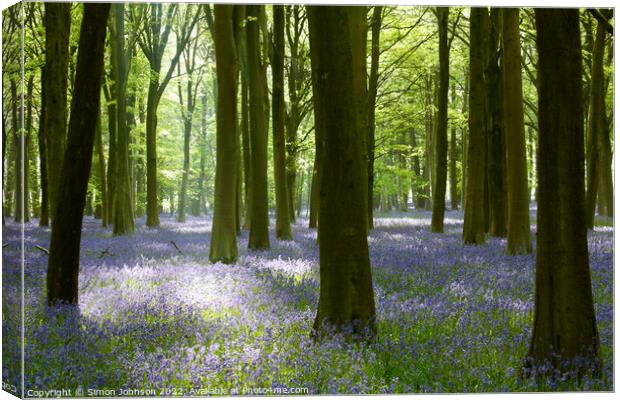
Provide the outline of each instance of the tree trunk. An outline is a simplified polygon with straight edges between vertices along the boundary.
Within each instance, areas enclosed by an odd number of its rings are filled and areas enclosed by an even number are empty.
[[[538,167],[539,199],[538,208],[534,324],[526,371],[533,375],[545,373],[537,368],[549,362],[561,372],[576,370],[586,373],[592,366],[600,368],[599,343],[593,304],[588,255],[584,197],[584,156],[582,108],[581,53],[578,9],[552,9],[536,8],[537,45],[539,58],[539,132]]]
[[[448,25],[449,7],[437,7],[437,13],[439,32],[439,61],[440,67],[439,74],[438,105],[435,134],[433,143],[435,151],[434,163],[434,184],[432,192],[433,198],[432,202],[433,208],[431,224],[431,232],[443,233],[445,209],[445,200],[447,176],[447,152],[448,148],[447,133],[448,103],[449,71]]]
[[[147,192],[147,203],[146,212],[147,216],[146,223],[147,227],[158,227],[159,225],[157,186],[157,152],[156,148],[157,134],[157,117],[156,112],[159,101],[157,90],[159,85],[158,78],[152,76],[149,83],[147,102],[146,131],[146,138],[147,178],[146,182]]]
[[[108,210],[108,197],[106,177],[106,170],[104,152],[102,141],[102,135],[101,118],[99,114],[96,126],[95,139],[95,148],[97,155],[97,164],[101,198],[101,213],[102,227],[106,227],[109,221]]]
[[[53,219],[47,277],[47,298],[49,306],[61,302],[78,303],[78,282],[81,229],[84,205],[92,158],[92,152],[98,114],[103,66],[105,34],[110,5],[105,3],[85,3],[80,35],[74,91],[72,101],[66,152],[61,172],[57,206]]]
[[[415,200],[415,208],[418,210],[424,209],[425,204],[424,190],[419,187],[422,178],[420,174],[421,173],[420,162],[420,157],[418,154],[416,132],[415,128],[410,128],[410,144],[411,148],[414,153],[412,160],[412,167],[414,174],[411,185],[412,195]]]
[[[483,204],[484,206],[485,145],[484,109],[485,93],[483,71],[484,36],[486,32],[482,29],[487,8],[472,7],[471,11],[470,24],[470,58],[469,71],[470,81],[469,104],[469,118],[468,122],[469,128],[467,163],[467,183],[466,202],[464,212],[463,240],[465,244],[483,244],[485,240],[484,213]]]
[[[52,218],[55,214],[56,198],[59,190],[60,172],[63,160],[67,130],[67,114],[66,116],[68,64],[69,57],[68,50],[71,20],[70,10],[72,5],[68,3],[45,3],[45,31],[46,37],[45,41],[46,69],[44,85],[45,85],[46,98],[44,99],[46,111],[44,121],[47,147],[48,197],[49,211]]]
[[[216,168],[213,223],[209,258],[211,262],[218,262],[231,263],[235,262],[238,256],[235,221],[237,184],[235,179],[238,165],[237,159],[238,151],[237,126],[237,87],[238,65],[235,42],[235,15],[239,11],[237,6],[215,4],[214,9],[214,34],[218,88],[218,100],[216,122]]]
[[[529,204],[523,106],[522,96],[520,38],[519,33],[519,9],[503,8],[502,13],[502,39],[504,71],[503,88],[504,125],[506,141],[506,163],[508,202],[507,250],[510,255],[531,253],[532,249],[530,235]]]
[[[46,96],[45,73],[46,67],[41,67],[41,107],[39,119],[38,139],[39,161],[40,183],[41,191],[40,206],[39,225],[43,227],[49,226],[48,186],[47,159],[47,152],[45,128],[46,101],[45,100]]]
[[[309,228],[318,228],[319,199],[319,188],[318,165],[318,155],[315,155],[315,159],[312,172],[311,183],[311,187],[309,207]]]
[[[30,180],[31,140],[33,105],[34,74],[30,74],[27,81],[26,88],[25,122],[23,150],[24,161],[23,162],[23,196],[24,222],[29,222],[31,213],[30,194],[31,183]]]
[[[14,161],[14,185],[15,190],[14,213],[14,221],[20,223],[24,222],[23,215],[23,200],[24,196],[23,187],[23,158],[22,145],[23,133],[21,127],[21,96],[18,95],[17,90],[17,82],[13,77],[10,81],[10,87],[12,103],[11,111],[12,115],[13,145],[15,154]]]
[[[276,201],[276,237],[285,240],[293,240],[290,221],[290,210],[286,171],[285,132],[284,76],[284,23],[284,6],[273,5],[273,39],[272,62],[272,102],[273,134],[274,178]]]
[[[503,125],[502,76],[500,61],[500,43],[501,17],[499,8],[493,6],[491,10],[487,48],[488,54],[485,83],[487,91],[486,99],[487,109],[487,150],[486,154],[487,160],[486,170],[488,185],[489,230],[490,236],[506,237],[506,222],[507,218],[505,201],[506,195],[506,186],[505,182],[506,164],[505,134]]]
[[[458,151],[457,146],[456,127],[453,125],[450,130],[450,136],[449,159],[450,162],[449,167],[450,190],[451,210],[457,210],[459,201],[458,186],[457,167]],[[451,101],[454,108],[456,104],[456,87],[453,82],[451,92]]]
[[[367,238],[367,215],[366,202],[363,198],[367,185],[361,144],[366,131],[360,117],[359,107],[363,106],[356,94],[362,81],[356,61],[361,58],[358,37],[354,37],[354,33],[363,34],[359,27],[365,24],[365,10],[354,7],[340,7],[308,6],[315,113],[315,127],[318,137],[324,141],[319,167],[320,187],[319,238],[320,260],[320,295],[314,330],[320,337],[326,324],[334,324],[339,329],[349,327],[356,336],[373,332],[375,328],[375,310]]]
[[[116,172],[115,170],[117,162],[116,142],[117,140],[117,120],[116,103],[112,98],[115,92],[115,86],[113,82],[114,81],[106,80],[104,74],[104,82],[103,86],[105,99],[107,103],[108,127],[109,138],[108,147],[107,185],[108,203],[106,226],[113,223],[114,209],[114,200],[116,189]],[[112,76],[114,74],[115,64],[111,63]]]
[[[127,124],[127,108],[126,104],[127,92],[128,61],[125,56],[124,4],[120,3],[111,7],[115,27],[111,41],[112,47],[112,56],[115,67],[115,86],[117,134],[115,150],[116,154],[115,183],[113,225],[113,236],[133,234],[135,228],[133,210],[131,184],[129,166],[129,130]]]
[[[379,73],[378,74],[380,51],[380,38],[383,6],[374,6],[370,25],[371,29],[371,65],[369,75],[367,105],[367,145],[368,169],[367,173],[368,177],[368,191],[367,195],[368,221],[369,229],[373,229],[373,217],[374,169],[375,147],[375,110],[377,94]]]
[[[248,247],[254,250],[270,248],[269,241],[268,195],[267,162],[267,136],[265,114],[265,96],[264,87],[266,83],[265,66],[262,61],[261,54],[259,24],[260,16],[264,11],[260,5],[251,5],[246,7],[248,19],[246,23],[247,43],[247,59],[249,80],[250,120],[250,134],[252,185],[252,211],[250,233]]]

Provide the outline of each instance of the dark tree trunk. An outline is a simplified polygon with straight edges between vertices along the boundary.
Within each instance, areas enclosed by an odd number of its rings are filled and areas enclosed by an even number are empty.
[[[506,187],[505,183],[506,155],[503,121],[502,82],[502,74],[500,62],[500,9],[493,7],[491,11],[488,40],[486,75],[487,133],[486,171],[488,184],[489,232],[491,236],[506,237]]]
[[[103,65],[105,35],[110,3],[85,3],[80,35],[74,94],[73,94],[66,151],[60,177],[58,202],[53,219],[47,277],[47,296],[48,304],[52,305],[58,302],[78,303],[78,282],[81,229],[84,205],[92,158],[92,153],[98,113]]]
[[[471,8],[470,27],[470,64],[469,71],[470,81],[469,104],[469,131],[467,157],[467,189],[464,215],[463,240],[465,244],[483,244],[485,240],[484,211],[485,144],[484,109],[485,96],[483,70],[484,37],[486,33],[483,28],[487,12],[487,8]]]
[[[273,40],[272,63],[272,102],[273,134],[274,174],[276,201],[276,237],[285,240],[293,240],[290,221],[290,210],[286,171],[285,126],[284,80],[284,30],[285,26],[284,15],[284,6],[273,5]]]
[[[46,51],[46,70],[44,83],[46,94],[45,104],[46,112],[44,121],[47,147],[48,197],[49,211],[53,221],[55,211],[56,197],[59,190],[60,172],[62,165],[67,133],[67,117],[66,113],[68,64],[69,56],[68,52],[71,18],[70,12],[71,4],[67,3],[45,3]]]
[[[375,310],[367,238],[367,216],[366,201],[362,197],[367,186],[361,142],[366,133],[358,108],[363,106],[355,95],[362,78],[356,69],[360,48],[357,35],[364,31],[358,28],[365,23],[365,9],[357,7],[336,7],[308,6],[315,112],[315,126],[319,140],[325,140],[319,165],[320,205],[319,219],[320,281],[321,285],[318,309],[313,329],[320,336],[326,322],[340,328],[351,327],[354,334],[363,334],[367,328],[374,332],[375,320]]]
[[[438,102],[435,136],[433,141],[435,153],[434,162],[434,184],[432,192],[433,198],[432,202],[433,208],[431,224],[431,231],[440,233],[443,232],[445,209],[445,200],[447,176],[447,153],[448,149],[447,132],[448,104],[449,72],[448,22],[449,11],[449,7],[437,7],[437,14],[439,30],[439,62],[440,66],[439,75]]]
[[[412,167],[414,174],[411,185],[412,194],[415,200],[415,208],[419,210],[423,209],[425,205],[425,199],[424,190],[419,187],[422,178],[420,174],[421,173],[420,160],[420,156],[418,155],[417,144],[416,132],[415,128],[410,128],[410,142],[411,148],[414,153],[412,161]]]
[[[539,125],[538,172],[539,196],[534,323],[528,359],[526,365],[530,374],[545,373],[535,368],[549,362],[562,373],[569,370],[587,371],[593,366],[600,367],[599,343],[593,304],[588,255],[584,191],[584,154],[582,110],[581,51],[578,9],[552,9],[536,8],[537,45],[539,58],[538,70],[539,90]]]

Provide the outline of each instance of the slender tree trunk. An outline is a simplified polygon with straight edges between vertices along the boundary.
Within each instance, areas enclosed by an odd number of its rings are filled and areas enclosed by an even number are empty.
[[[353,7],[339,7],[309,6],[308,11],[315,111],[315,124],[317,136],[325,141],[319,166],[320,190],[319,236],[321,285],[318,309],[314,325],[314,332],[321,336],[326,323],[342,328],[350,327],[355,335],[373,332],[375,325],[375,310],[367,238],[367,215],[366,202],[363,196],[367,187],[362,148],[361,144],[366,132],[358,107],[363,107],[356,94],[362,81],[355,61],[361,59],[358,37],[364,31],[358,28],[366,23],[364,9]]]
[[[113,223],[114,209],[114,200],[116,189],[116,174],[117,154],[116,150],[117,134],[117,121],[116,102],[111,98],[115,92],[115,85],[109,80],[104,85],[104,91],[105,99],[108,104],[107,108],[109,141],[108,142],[108,155],[107,178],[108,207],[107,214],[106,226]],[[114,74],[115,64],[111,63],[112,76]]]
[[[412,178],[411,188],[413,197],[415,202],[415,209],[420,210],[424,208],[425,202],[424,192],[419,186],[422,178],[420,174],[421,173],[420,162],[420,158],[418,154],[416,132],[415,128],[410,128],[410,142],[411,148],[414,153],[412,160],[412,167],[414,175]]]
[[[426,129],[425,152],[425,162],[423,175],[425,182],[425,210],[432,210],[432,205],[431,190],[433,186],[433,173],[432,169],[434,164],[433,126],[433,83],[430,74],[426,79],[425,104],[426,112],[425,110],[426,118],[425,125]]]
[[[458,188],[457,165],[458,153],[457,144],[456,127],[453,125],[450,130],[449,160],[449,170],[450,190],[451,210],[457,210],[459,201],[458,194]],[[456,88],[453,82],[451,90],[451,101],[454,107],[456,103]]]
[[[109,202],[108,195],[106,177],[106,170],[104,152],[102,141],[102,135],[101,118],[99,114],[96,126],[95,139],[95,147],[97,155],[97,161],[98,173],[101,197],[102,227],[106,227],[109,221],[108,210],[109,210],[108,203]]]
[[[152,77],[149,83],[147,102],[146,133],[147,163],[147,205],[146,210],[147,216],[146,225],[149,227],[158,227],[159,225],[157,186],[157,156],[156,141],[157,117],[156,112],[159,101],[157,91],[159,83],[157,78]]]
[[[239,6],[216,4],[214,8],[214,37],[216,57],[216,65],[218,85],[218,99],[216,123],[216,168],[213,223],[209,258],[211,262],[218,262],[231,263],[235,262],[238,256],[235,219],[236,207],[235,203],[237,186],[235,179],[238,165],[237,158],[238,154],[237,123],[237,91],[238,61],[235,42],[235,14],[239,14]]]
[[[561,372],[576,370],[586,373],[591,367],[600,368],[599,343],[593,304],[588,255],[584,192],[584,146],[583,142],[581,49],[579,27],[579,11],[575,9],[535,9],[536,17],[539,82],[539,138],[538,159],[539,202],[538,207],[534,325],[526,369],[531,374],[545,373],[535,368],[549,362]]]
[[[503,88],[504,125],[506,141],[506,163],[508,202],[507,250],[510,255],[532,253],[530,233],[528,183],[527,178],[527,169],[521,75],[521,61],[519,27],[519,9],[503,8],[502,13],[502,41],[504,69]]]
[[[70,12],[71,4],[67,3],[45,3],[45,27],[46,37],[45,42],[46,66],[45,81],[44,81],[46,96],[45,102],[46,112],[44,121],[47,147],[48,197],[49,210],[52,219],[55,212],[56,197],[59,190],[60,174],[64,153],[67,133],[67,112],[66,114],[68,65],[69,56],[68,52],[71,18]]]
[[[292,240],[292,235],[290,221],[290,211],[288,191],[287,187],[285,141],[285,115],[284,92],[284,6],[273,5],[273,40],[272,63],[272,102],[273,134],[274,174],[276,201],[276,237],[285,240]]]
[[[448,24],[449,7],[437,7],[437,14],[439,30],[439,62],[440,66],[439,77],[438,101],[437,120],[434,141],[435,157],[433,196],[432,202],[433,206],[431,225],[431,231],[441,233],[443,232],[445,209],[445,200],[447,176],[447,154],[448,150],[447,131],[448,105],[449,69]]]
[[[14,213],[14,221],[20,223],[24,222],[23,215],[23,200],[24,196],[23,187],[23,160],[22,145],[23,133],[21,127],[21,98],[18,94],[16,81],[13,77],[10,81],[10,87],[12,103],[11,111],[12,115],[13,145],[15,154],[14,161],[14,186],[15,190]]]
[[[112,39],[112,57],[115,64],[115,86],[117,135],[115,150],[116,154],[114,203],[113,226],[113,232],[114,236],[132,234],[135,229],[132,201],[131,183],[129,172],[129,130],[127,124],[127,108],[126,104],[127,92],[128,60],[125,59],[125,53],[124,4],[118,3],[111,7],[115,27]]]
[[[47,157],[47,152],[45,128],[46,101],[45,100],[46,95],[45,74],[46,67],[41,67],[41,109],[39,119],[38,139],[39,161],[40,183],[41,190],[40,207],[39,225],[43,227],[49,226],[48,188]]]
[[[469,104],[469,129],[467,163],[467,183],[466,202],[464,212],[463,240],[465,244],[483,244],[485,240],[484,217],[484,181],[485,171],[484,158],[485,154],[484,99],[485,94],[484,85],[483,68],[484,36],[487,33],[483,30],[486,8],[471,8],[470,25],[470,64],[469,69],[470,81]]]
[[[78,282],[81,229],[84,205],[92,158],[92,153],[98,113],[103,65],[105,33],[110,4],[102,3],[85,3],[80,35],[74,91],[72,101],[66,152],[61,172],[57,206],[54,212],[47,276],[47,296],[48,304],[53,305],[60,302],[78,303]]]
[[[375,110],[377,94],[379,73],[380,39],[383,6],[374,6],[371,23],[371,65],[369,74],[367,107],[367,144],[368,166],[368,220],[369,228],[373,229],[373,217],[374,169],[375,147]]]
[[[488,51],[485,82],[487,93],[486,99],[487,111],[487,162],[486,169],[488,185],[489,231],[490,235],[498,237],[505,237],[507,216],[506,209],[506,185],[505,181],[506,165],[505,133],[503,125],[502,76],[500,53],[501,20],[500,9],[493,6],[489,20]]]
[[[30,198],[30,190],[31,186],[30,177],[31,133],[32,129],[33,99],[34,75],[30,73],[26,86],[25,122],[24,139],[24,147],[23,154],[24,158],[23,167],[23,196],[24,222],[29,222],[30,220],[31,209]]]
[[[265,97],[264,86],[266,82],[265,69],[261,55],[259,23],[260,16],[264,11],[260,5],[251,5],[246,7],[248,19],[246,23],[247,43],[247,60],[249,77],[250,123],[250,134],[252,185],[252,210],[249,242],[248,247],[255,250],[269,248],[269,235],[267,162],[267,136],[265,116]]]

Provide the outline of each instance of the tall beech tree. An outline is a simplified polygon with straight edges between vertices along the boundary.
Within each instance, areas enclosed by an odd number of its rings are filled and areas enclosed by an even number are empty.
[[[170,80],[178,62],[182,51],[190,39],[191,33],[201,14],[194,8],[202,6],[185,5],[185,9],[181,16],[181,36],[174,55],[171,59],[166,73],[162,77],[161,70],[163,57],[178,7],[178,4],[148,4],[147,19],[148,23],[138,37],[138,42],[150,65],[149,83],[147,99],[146,124],[147,190],[146,225],[150,227],[159,227],[157,172],[157,111],[162,95]]]
[[[378,86],[379,74],[380,48],[380,39],[383,10],[383,6],[374,6],[370,25],[371,33],[371,64],[369,74],[367,101],[366,107],[367,119],[367,165],[368,193],[367,191],[368,224],[371,230],[373,227],[373,212],[374,206],[373,202],[374,188],[375,134],[375,112]]]
[[[505,135],[503,123],[502,78],[500,50],[501,28],[501,12],[499,8],[493,6],[490,11],[490,16],[488,25],[486,63],[485,71],[486,107],[485,117],[486,123],[486,168],[487,194],[485,199],[488,203],[488,231],[490,235],[498,237],[506,237],[506,199],[507,195],[505,182],[506,168],[506,158]]]
[[[539,128],[538,145],[538,206],[534,325],[526,368],[533,374],[542,373],[535,368],[549,362],[561,372],[570,370],[585,371],[600,365],[599,342],[593,304],[588,255],[584,189],[584,158],[581,49],[579,26],[579,11],[575,9],[553,9],[535,8],[537,34],[539,95],[538,107]]]
[[[273,129],[274,178],[276,201],[276,238],[292,241],[289,200],[286,171],[285,124],[284,73],[284,58],[285,42],[284,38],[285,24],[284,5],[273,5],[273,38],[272,59],[272,107]]]
[[[470,14],[470,50],[469,73],[470,79],[469,102],[469,116],[468,121],[469,129],[466,166],[467,179],[466,198],[464,214],[463,240],[465,244],[483,244],[485,240],[484,211],[483,206],[484,201],[485,151],[485,137],[484,114],[485,91],[483,71],[483,57],[485,40],[484,21],[488,13],[486,8],[473,7]]]
[[[522,83],[521,78],[521,54],[519,30],[519,9],[504,8],[501,10],[502,16],[502,29],[503,69],[503,91],[504,124],[506,144],[506,163],[507,193],[508,199],[507,250],[510,255],[531,253],[532,249],[530,236],[529,209],[529,197],[527,177],[527,162],[526,157]]]
[[[264,6],[258,5],[248,5],[246,9],[246,42],[249,89],[250,154],[252,181],[252,203],[250,234],[248,245],[250,249],[269,249],[269,237],[267,160],[267,149],[268,143],[265,107],[266,68],[261,51],[260,32],[260,25],[261,15],[264,11]]]
[[[447,130],[448,108],[449,70],[448,23],[449,7],[437,7],[436,12],[438,22],[439,38],[439,72],[438,105],[433,144],[434,146],[434,175],[432,193],[432,209],[431,232],[443,232],[445,209],[445,200],[447,176],[447,155],[448,149]]]
[[[44,20],[45,28],[45,71],[43,84],[46,96],[43,100],[45,104],[45,114],[44,127],[47,155],[47,186],[49,210],[52,221],[55,214],[56,199],[59,188],[60,176],[67,134],[67,114],[66,110],[69,50],[69,39],[71,23],[71,3],[46,3]]]
[[[356,69],[357,62],[361,57],[359,44],[365,36],[361,26],[365,25],[365,7],[343,7],[309,6],[307,10],[309,23],[316,135],[325,143],[320,147],[319,182],[320,187],[319,218],[320,279],[320,295],[314,330],[320,336],[325,323],[334,324],[337,328],[352,327],[354,333],[362,333],[366,328],[375,329],[375,309],[367,237],[367,208],[364,199],[366,183],[362,146],[366,131],[358,110],[364,105],[356,97],[364,83],[363,78]]]
[[[112,220],[114,235],[126,235],[134,232],[135,226],[133,210],[129,158],[129,127],[127,123],[127,84],[137,31],[135,26],[131,32],[126,46],[125,39],[125,5],[121,3],[111,5],[112,22],[110,26],[112,62],[114,63],[113,73],[115,82],[114,89],[116,108],[116,136],[114,152],[116,156],[114,168],[115,182],[113,201],[114,201]]]
[[[239,28],[239,16],[243,11],[244,6],[237,6],[217,4],[214,7],[214,37],[217,79],[218,103],[216,115],[216,169],[213,224],[209,258],[211,262],[217,262],[232,263],[236,261],[238,254],[236,235],[236,194],[237,186],[235,178],[237,174],[238,163],[237,159],[239,142],[237,136],[237,96],[238,64],[237,47],[235,43],[235,30]]]
[[[110,8],[110,3],[85,3],[80,32],[74,88],[72,99],[67,144],[60,175],[60,182],[57,201],[54,211],[47,275],[47,301],[51,305],[61,302],[78,303],[78,282],[81,229],[86,193],[92,158],[94,139],[98,115],[104,57],[104,45],[107,21]]]

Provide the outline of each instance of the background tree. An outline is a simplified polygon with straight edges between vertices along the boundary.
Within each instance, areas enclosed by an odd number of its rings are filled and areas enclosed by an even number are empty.
[[[577,9],[541,9],[536,9],[539,87],[539,140],[538,159],[539,201],[537,228],[536,281],[534,322],[527,366],[533,374],[541,373],[536,367],[549,363],[562,372],[575,369],[584,372],[599,364],[599,343],[593,304],[588,255],[584,194],[584,155],[581,86],[581,47]]]
[[[110,4],[103,3],[93,4],[85,4],[80,33],[74,89],[71,106],[71,113],[66,150],[60,176],[60,188],[54,213],[48,264],[47,281],[47,298],[50,305],[60,302],[78,303],[78,281],[81,228],[85,198],[92,157],[92,152],[97,119],[103,66],[105,33]]]
[[[175,53],[171,59],[166,74],[161,76],[162,61],[178,5],[174,4],[148,4],[148,23],[138,37],[138,42],[149,63],[151,70],[148,91],[146,116],[147,176],[147,219],[146,224],[150,227],[159,227],[157,173],[157,110],[163,93],[171,78],[183,49],[189,40],[192,31],[201,13],[195,11],[193,5],[187,5],[181,19],[184,29]]]

